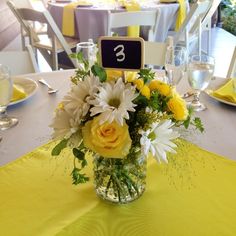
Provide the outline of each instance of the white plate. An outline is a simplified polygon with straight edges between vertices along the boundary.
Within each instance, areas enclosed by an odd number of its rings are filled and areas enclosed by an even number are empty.
[[[236,103],[231,102],[217,97],[213,95],[213,91],[219,88],[224,85],[224,84],[228,82],[228,79],[216,77],[217,78],[211,81],[209,86],[205,91],[205,93],[211,97],[212,98],[218,101],[232,106],[236,106]]]
[[[37,83],[33,80],[25,77],[13,77],[13,83],[17,85],[18,85],[23,88],[25,93],[26,93],[26,97],[24,98],[10,103],[9,105],[14,105],[24,101],[28,99],[33,96],[36,92],[38,87]]]

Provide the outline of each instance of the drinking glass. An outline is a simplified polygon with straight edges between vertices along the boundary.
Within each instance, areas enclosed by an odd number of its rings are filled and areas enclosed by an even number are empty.
[[[200,96],[201,91],[205,90],[208,86],[212,78],[214,70],[214,66],[215,62],[214,63],[214,58],[210,56],[201,54],[202,55],[192,55],[190,58],[188,68],[188,80],[190,85],[194,91],[194,97],[190,104],[191,107],[196,111],[201,111],[206,109],[206,106],[202,103],[201,103],[199,98]]]
[[[87,41],[89,42],[82,42],[77,44],[76,51],[77,55],[79,53],[81,53],[84,60],[88,61],[89,67],[89,68],[95,63],[96,59],[96,45],[91,41]],[[77,62],[78,68],[84,68],[84,64],[80,61],[82,60],[78,60]]]
[[[18,123],[18,119],[11,117],[8,116],[6,111],[7,107],[10,102],[12,96],[13,86],[8,67],[5,66],[0,64],[0,130],[5,130],[14,126]]]
[[[167,47],[165,58],[165,69],[167,73],[168,81],[169,79],[169,84],[176,86],[180,81],[183,77],[186,71],[187,59],[187,51],[185,47],[179,46],[171,46]]]

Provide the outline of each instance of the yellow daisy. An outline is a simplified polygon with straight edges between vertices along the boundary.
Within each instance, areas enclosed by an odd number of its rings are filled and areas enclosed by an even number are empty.
[[[167,96],[170,95],[171,91],[171,87],[167,84],[161,81],[157,80],[152,80],[149,85],[150,90],[153,91],[159,91],[161,95]]]

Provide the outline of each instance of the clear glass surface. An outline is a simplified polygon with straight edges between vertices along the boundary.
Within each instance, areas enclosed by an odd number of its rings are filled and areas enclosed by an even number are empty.
[[[191,87],[195,92],[194,97],[190,104],[189,105],[196,111],[201,111],[206,109],[206,106],[202,103],[200,101],[200,93],[207,88],[212,78],[214,70],[214,58],[210,56],[201,54],[203,55],[192,55],[190,58],[188,68],[188,81]]]
[[[187,58],[187,53],[186,48],[181,46],[177,46],[173,47],[174,46],[169,46],[166,51],[165,60],[165,68],[167,75],[169,83],[170,84],[174,86],[176,86],[184,76],[185,72],[186,72]]]
[[[89,69],[96,61],[96,50],[97,52],[96,45],[91,41],[87,41],[89,42],[82,42],[77,44],[76,51],[77,55],[79,53],[81,53],[84,60],[88,61],[89,65]],[[79,60],[78,59],[77,64],[78,68],[84,67],[83,63]]]
[[[13,117],[9,117],[6,110],[8,105],[10,102],[12,95],[13,88],[12,81],[10,75],[10,73],[8,67],[5,66],[0,64],[0,130],[5,130],[14,126],[18,123],[18,119],[17,119]]]

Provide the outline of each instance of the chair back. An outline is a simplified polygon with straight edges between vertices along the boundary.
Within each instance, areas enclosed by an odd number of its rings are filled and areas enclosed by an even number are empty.
[[[199,52],[201,49],[201,22],[204,17],[208,11],[212,3],[208,0],[204,1],[198,1],[192,4],[190,8],[190,10],[180,28],[176,33],[173,38],[174,38],[174,45],[176,45],[184,36],[184,41],[188,52],[189,50],[189,39],[190,35],[197,34],[197,36],[199,43]]]
[[[32,46],[38,48],[52,51],[54,55],[55,53],[65,51],[69,59],[74,67],[76,67],[76,62],[68,56],[73,53],[72,52],[71,48],[68,44],[58,27],[50,14],[47,10],[43,11],[37,11],[33,9],[25,8],[18,8],[17,11],[21,18],[24,22],[28,22],[28,26],[30,29],[31,38],[32,42]],[[40,44],[40,42],[39,37],[34,37],[38,34],[35,32],[33,26],[32,28],[30,22],[37,22],[45,24],[48,26],[51,33],[51,35],[47,35],[48,37],[48,41],[51,37],[51,46],[47,46]],[[54,63],[52,64],[54,64],[53,69],[58,69],[58,62]],[[59,48],[57,43],[57,42],[59,43]]]
[[[236,77],[236,45],[231,59],[231,60],[229,68],[227,74],[227,78],[231,78]]]
[[[17,8],[32,8],[33,10],[33,6],[30,0],[11,0]]]
[[[27,51],[1,51],[0,54],[0,64],[3,64],[9,67],[11,72],[11,75],[16,75],[32,73],[39,72],[39,71],[35,56],[31,47],[31,46],[28,45],[27,47]]]
[[[166,50],[168,45],[165,41],[164,43],[159,42],[155,42],[145,41],[144,48],[145,53],[144,54],[144,63],[148,65],[163,67],[165,64],[165,58]]]
[[[159,20],[160,15],[158,9],[150,11],[133,11],[127,12],[129,11],[123,12],[109,12],[108,17],[108,28],[107,32],[110,37],[112,33],[112,29],[117,28],[132,26],[136,25],[145,26],[149,26],[148,40],[153,42],[156,31],[156,25]]]

